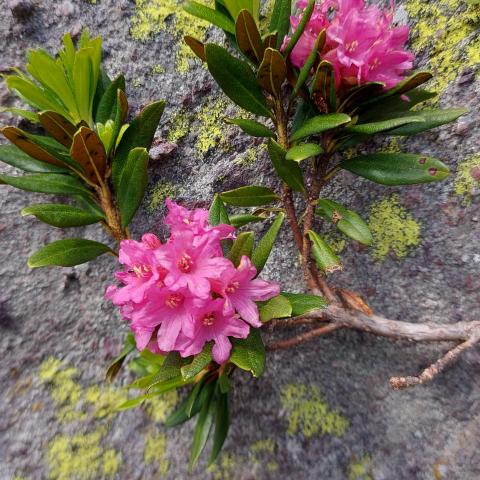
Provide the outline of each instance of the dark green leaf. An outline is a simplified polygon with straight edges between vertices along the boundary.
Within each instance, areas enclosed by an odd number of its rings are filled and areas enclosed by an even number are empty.
[[[262,271],[267,261],[272,249],[285,217],[284,213],[279,213],[279,214],[269,229],[264,236],[263,236],[254,249],[251,256],[252,263],[253,263],[257,270],[257,275]]]
[[[236,40],[239,48],[246,56],[250,60],[255,63],[260,63],[263,57],[264,51],[263,43],[256,23],[251,13],[247,10],[243,9],[240,12],[236,20],[235,29]]]
[[[320,112],[331,112],[336,110],[337,101],[334,68],[332,63],[325,60],[322,60],[319,64],[310,87],[312,99]]]
[[[261,206],[271,203],[279,199],[279,198],[270,188],[259,186],[247,186],[224,192],[219,195],[222,200],[227,204],[244,207]]]
[[[302,124],[294,133],[291,138],[292,141],[296,141],[309,136],[321,133],[328,130],[341,126],[351,121],[351,119],[348,115],[341,113],[332,113],[330,114],[320,115],[309,119]]]
[[[261,216],[249,214],[242,214],[238,215],[232,215],[230,218],[230,224],[236,228],[239,228],[248,224],[249,223],[255,223],[260,222],[265,220],[266,218]]]
[[[235,119],[227,119],[226,121],[231,124],[234,124],[238,126],[246,133],[252,136],[257,137],[275,137],[275,133],[270,129],[264,125],[256,121],[248,119],[237,118]]]
[[[33,215],[43,222],[53,226],[62,228],[86,225],[97,223],[105,217],[68,205],[56,204],[38,204],[21,209],[21,216]]]
[[[333,252],[332,248],[315,232],[309,229],[308,234],[310,239],[312,243],[312,254],[319,268],[323,271],[327,273],[333,273],[334,271],[341,270],[342,268],[339,257]]]
[[[268,107],[264,96],[253,72],[247,63],[236,58],[229,54],[227,50],[219,46],[211,44],[207,44],[205,48],[208,67],[210,72],[216,81],[227,96],[238,105],[248,111],[257,115],[269,117],[272,115]]]
[[[131,123],[122,138],[116,152],[112,167],[112,179],[115,187],[115,191],[118,193],[120,179],[129,154],[132,149],[138,147],[142,147],[148,150],[150,147],[165,107],[165,102],[161,101],[157,101],[148,105]]]
[[[300,162],[306,159],[317,156],[323,152],[323,149],[320,145],[311,143],[307,143],[305,144],[297,145],[290,148],[286,153],[285,159],[291,161]]]
[[[197,462],[204,448],[207,441],[214,418],[216,403],[212,396],[213,391],[203,402],[194,431],[190,457],[189,464],[189,471],[191,471]]]
[[[352,133],[364,135],[373,135],[382,132],[389,131],[388,134],[392,134],[391,131],[395,128],[404,125],[414,123],[423,122],[423,118],[417,115],[411,115],[399,118],[395,118],[387,120],[376,122],[353,125],[345,128],[345,133]],[[410,124],[406,127],[410,127]]]
[[[96,123],[100,123],[105,124],[107,120],[115,118],[117,99],[117,90],[119,89],[125,92],[125,79],[123,75],[119,75],[107,88],[100,101],[97,110],[95,119]]]
[[[202,399],[201,390],[205,382],[206,376],[204,376],[192,389],[184,401],[179,405],[177,409],[168,416],[165,422],[165,427],[173,427],[185,422],[194,416],[199,412],[202,405],[201,400]]]
[[[59,266],[68,267],[78,265],[89,261],[105,253],[114,253],[108,246],[98,242],[80,238],[59,240],[51,243],[45,246],[29,257],[28,262],[28,267],[35,268],[47,266]]]
[[[221,450],[226,438],[228,434],[230,420],[229,419],[229,398],[228,394],[221,394],[216,403],[215,428],[213,438],[212,449],[209,457],[208,464],[209,465],[213,464]]]
[[[260,377],[263,373],[265,366],[265,348],[259,330],[251,328],[249,336],[245,339],[232,339],[233,347],[230,362],[231,362],[243,370],[250,371],[254,377]]]
[[[245,255],[249,257],[251,256],[254,242],[254,236],[253,232],[243,232],[238,235],[233,244],[228,255],[228,257],[236,267],[239,265],[242,256]]]
[[[276,97],[280,98],[282,86],[287,77],[287,69],[285,59],[279,51],[271,48],[267,48],[264,53],[264,56],[257,73],[257,79],[262,88]]]
[[[306,26],[310,19],[314,9],[315,5],[315,0],[309,0],[307,5],[302,12],[300,20],[287,45],[284,50],[285,57],[288,57],[294,48],[304,31]]]
[[[277,32],[278,35],[277,39],[277,43],[276,47],[280,48],[282,44],[284,39],[288,32],[290,27],[291,4],[291,0],[275,0],[274,8],[273,9],[269,27],[269,32]]]
[[[121,215],[122,227],[127,227],[135,214],[142,201],[148,181],[147,167],[149,158],[146,148],[133,148],[130,152],[119,179],[119,187],[117,195],[119,208]]]
[[[231,389],[231,383],[228,374],[224,372],[222,372],[219,376],[218,382],[218,386],[221,393],[224,394],[228,393]]]
[[[349,237],[365,245],[371,245],[373,239],[368,226],[364,220],[355,212],[346,208],[340,204],[331,200],[326,199],[322,199],[318,201],[316,213],[335,224],[339,230]]]
[[[378,97],[384,90],[385,84],[380,82],[370,82],[351,89],[338,108],[338,112],[343,112],[352,115],[359,108],[360,104],[372,98]]]
[[[228,213],[226,208],[219,195],[215,195],[213,201],[209,210],[208,223],[211,225],[230,224]]]
[[[112,382],[118,373],[124,361],[128,354],[135,350],[136,346],[134,337],[132,333],[129,333],[126,338],[124,346],[122,350],[119,355],[115,358],[109,366],[106,373],[106,381]]]
[[[299,316],[311,311],[325,308],[328,304],[324,298],[318,296],[296,293],[281,292],[281,295],[289,300],[292,309],[291,316]]]
[[[14,145],[0,145],[0,161],[24,171],[34,173],[69,173],[66,168],[36,160],[31,157]]]
[[[363,155],[341,162],[341,167],[351,172],[375,182],[385,185],[405,185],[423,183],[444,180],[449,174],[449,168],[439,160],[435,158],[415,154],[399,153],[379,153],[377,154]]]
[[[417,112],[408,112],[408,115],[413,115],[418,117],[422,121],[401,126],[397,128],[393,129],[388,132],[388,135],[396,135],[403,136],[414,135],[437,127],[454,121],[459,117],[467,113],[470,110],[463,108],[454,108],[452,109],[443,109],[421,110]]]
[[[61,195],[82,195],[89,194],[89,192],[80,181],[75,178],[68,175],[56,174],[36,174],[14,177],[12,176],[0,175],[0,179],[5,183],[12,186],[23,190],[42,193]]]
[[[262,303],[259,307],[260,320],[264,323],[276,318],[286,318],[292,316],[292,306],[289,301],[284,295],[279,295],[267,301]]]
[[[285,159],[286,154],[285,150],[273,139],[269,139],[268,148],[269,155],[276,172],[281,179],[295,191],[304,192],[305,190],[302,172],[297,162],[288,160]]]
[[[183,6],[184,10],[193,15],[197,17],[207,21],[212,24],[222,29],[231,34],[235,34],[235,25],[233,21],[225,15],[218,11],[210,8],[204,5],[194,1],[187,1]]]
[[[181,367],[181,373],[184,380],[188,380],[194,377],[201,372],[204,368],[208,366],[212,360],[212,353],[211,355],[212,347],[212,343],[207,343],[199,354],[195,355],[191,363],[185,365]]]

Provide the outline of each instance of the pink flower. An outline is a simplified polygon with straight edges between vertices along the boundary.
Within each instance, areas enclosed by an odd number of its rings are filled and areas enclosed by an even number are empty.
[[[211,289],[210,281],[218,278],[222,272],[232,264],[228,259],[218,256],[220,232],[211,232],[198,238],[198,242],[194,242],[196,236],[190,231],[186,231],[181,235],[172,237],[172,241],[168,242],[161,251],[157,252],[157,256],[160,263],[168,272],[165,277],[165,284],[173,291],[186,287],[195,295],[201,298],[207,298]]]
[[[195,310],[195,325],[193,334],[190,338],[181,336],[177,345],[182,356],[185,357],[200,353],[206,343],[213,340],[214,344],[212,351],[213,359],[220,364],[224,363],[228,360],[232,346],[228,337],[241,338],[246,338],[249,333],[250,327],[232,312],[225,314],[224,299],[215,299],[207,303],[202,307]]]
[[[215,361],[222,363],[228,360],[232,348],[228,337],[247,338],[251,326],[261,326],[255,301],[265,300],[280,293],[277,284],[255,279],[256,270],[248,257],[243,257],[237,269],[229,259],[223,256],[220,242],[222,238],[234,235],[233,227],[226,225],[213,227],[207,223],[207,210],[197,209],[192,212],[168,200],[169,213],[166,220],[171,228],[171,236],[164,244],[153,234],[144,234],[142,241],[126,240],[121,242],[119,258],[125,269],[115,275],[123,286],[108,286],[105,296],[119,307],[123,318],[129,321],[139,350],[147,348],[160,355],[177,350],[183,357],[197,354],[203,349],[206,342],[214,341],[212,354]]]
[[[390,10],[383,10],[374,5],[368,5],[362,0],[328,0],[316,6],[304,32],[291,55],[291,62],[300,69],[304,64],[320,31],[325,28],[327,35],[327,41],[321,53],[322,58],[331,62],[334,67],[337,89],[347,88],[369,82],[384,82],[386,89],[390,89],[402,80],[405,73],[412,68],[414,55],[404,49],[409,30],[407,26],[393,27],[393,2]],[[291,20],[292,32],[297,28],[302,12]],[[304,9],[305,2],[297,2],[297,7]],[[328,13],[333,9],[334,14]]]
[[[231,268],[224,271],[220,277],[219,282],[214,282],[213,287],[214,291],[225,298],[225,307],[226,311],[237,311],[241,318],[254,327],[260,327],[262,324],[259,318],[259,312],[255,301],[264,301],[280,294],[280,289],[278,284],[258,279],[254,279],[256,275],[256,270],[251,261],[247,256],[242,256],[241,261],[237,269]]]

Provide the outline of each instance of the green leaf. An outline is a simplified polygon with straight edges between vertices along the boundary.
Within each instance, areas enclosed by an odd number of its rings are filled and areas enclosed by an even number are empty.
[[[36,160],[31,157],[14,145],[0,145],[0,161],[24,171],[34,173],[69,173],[66,168]]]
[[[277,43],[277,49],[281,47],[283,40],[287,34],[289,30],[290,26],[290,18],[292,7],[291,0],[275,0],[274,8],[273,9],[269,27],[269,32],[278,32]]]
[[[131,150],[137,147],[141,147],[149,150],[165,107],[165,102],[161,101],[157,101],[148,105],[131,123],[129,127],[123,135],[116,151],[112,166],[112,178],[116,192],[118,193],[119,185],[123,170],[127,161],[128,156]]]
[[[339,257],[333,252],[332,248],[315,232],[309,229],[308,234],[310,239],[312,243],[312,254],[319,268],[323,271],[327,273],[333,273],[334,271],[341,270],[342,268]]]
[[[189,464],[189,471],[191,471],[197,462],[204,448],[210,433],[214,418],[216,403],[214,399],[212,399],[212,392],[204,401],[202,406],[200,412],[194,431],[190,457]]]
[[[247,186],[224,192],[219,195],[222,200],[227,204],[235,206],[245,207],[260,206],[269,204],[279,199],[279,198],[270,188],[259,186]]]
[[[211,44],[207,44],[205,48],[207,59],[208,69],[220,87],[231,100],[244,109],[254,114],[267,117],[271,117],[272,115],[268,107],[264,96],[253,72],[247,63],[236,58],[229,54],[227,50],[219,46]]]
[[[270,129],[264,125],[256,121],[248,119],[237,118],[235,119],[226,119],[227,123],[234,124],[240,127],[243,131],[249,135],[256,137],[275,137],[275,133]]]
[[[181,373],[184,380],[188,380],[194,377],[198,374],[208,366],[212,360],[212,355],[211,353],[213,344],[210,342],[205,345],[203,349],[199,354],[195,355],[191,363],[185,365],[181,367]]]
[[[131,388],[144,388],[149,389],[155,386],[171,380],[175,382],[179,379],[184,381],[181,375],[181,368],[186,361],[180,356],[178,352],[171,351],[166,357],[165,360],[158,371],[146,377],[137,380],[131,384]]]
[[[79,238],[59,240],[51,243],[45,246],[29,257],[27,265],[31,268],[35,268],[47,266],[58,266],[69,267],[85,263],[105,253],[114,253],[107,245],[95,241]]]
[[[13,114],[14,115],[19,116],[33,123],[39,123],[39,119],[37,113],[33,112],[29,110],[21,109],[13,107],[0,107],[0,113],[4,112],[8,112]]]
[[[53,226],[62,228],[79,226],[92,224],[101,221],[104,217],[69,205],[55,204],[38,204],[21,209],[21,216],[33,215],[43,222]]]
[[[194,1],[188,1],[183,5],[183,9],[190,14],[197,17],[207,21],[212,24],[231,34],[235,34],[235,25],[233,21],[225,15],[218,11],[210,8],[204,5]]]
[[[238,339],[232,338],[233,347],[230,362],[242,369],[251,372],[254,377],[259,377],[263,374],[265,366],[265,347],[258,329],[251,328],[249,336],[245,339]]]
[[[328,199],[322,199],[318,201],[316,212],[318,214],[323,218],[334,223],[340,231],[354,240],[366,245],[371,245],[373,241],[373,238],[369,228],[365,221],[355,212],[346,208],[338,203]]]
[[[249,223],[255,223],[260,222],[265,220],[266,218],[261,216],[249,214],[241,214],[237,215],[232,215],[230,218],[230,224],[236,228],[239,228],[248,224]]]
[[[110,83],[102,97],[100,101],[97,109],[95,118],[95,122],[104,124],[110,119],[114,119],[116,114],[117,94],[118,89],[125,91],[125,79],[123,75],[119,75],[114,81]]]
[[[122,90],[118,89],[117,94],[116,108],[111,137],[110,141],[106,148],[107,154],[110,154],[121,141],[125,132],[129,128],[129,124],[123,124],[126,119],[128,112],[128,102],[125,94]],[[107,124],[109,122],[107,119]]]
[[[235,33],[237,44],[241,52],[243,52],[248,59],[255,63],[260,63],[262,60],[264,52],[264,46],[256,23],[251,13],[247,10],[243,9],[240,12],[236,20],[235,29]]]
[[[292,141],[296,141],[309,136],[321,133],[328,130],[336,128],[351,121],[350,116],[342,113],[330,113],[332,114],[327,114],[316,116],[305,121],[294,133],[291,138]]]
[[[36,174],[21,176],[15,176],[0,175],[0,179],[5,183],[21,190],[58,195],[89,195],[89,192],[80,181],[73,177],[68,175],[56,174]]]
[[[337,110],[337,102],[334,67],[332,63],[322,59],[318,66],[310,87],[311,92],[311,96],[319,111],[329,112]]]
[[[427,71],[420,71],[413,73],[407,78],[400,82],[393,88],[386,92],[386,95],[393,95],[395,94],[400,95],[404,94],[425,83],[430,80],[433,76],[431,72]]]
[[[220,392],[224,394],[228,393],[231,389],[231,383],[228,374],[224,372],[222,372],[219,376],[218,381],[218,385]]]
[[[290,148],[286,153],[285,159],[291,161],[300,162],[306,159],[317,156],[323,152],[323,149],[320,145],[311,143],[304,143],[306,144],[297,145]]]
[[[253,263],[257,270],[257,275],[262,271],[267,261],[283,222],[285,217],[284,213],[279,213],[275,220],[269,229],[264,236],[263,236],[254,249],[251,256],[252,263]]]
[[[285,57],[288,57],[294,48],[304,31],[306,26],[310,19],[314,9],[315,5],[315,0],[309,0],[307,5],[302,12],[300,20],[287,45],[284,50]]]
[[[228,213],[226,208],[219,195],[216,194],[209,210],[208,223],[214,226],[221,224],[230,224]]]
[[[125,165],[122,171],[119,181],[119,187],[117,195],[119,209],[121,214],[121,220],[123,229],[129,224],[136,212],[142,201],[148,181],[147,167],[149,158],[146,148],[135,148],[130,151]]]
[[[276,172],[281,179],[295,191],[304,192],[305,189],[302,172],[297,162],[288,160],[286,160],[286,151],[274,140],[269,138],[268,147],[268,152],[271,160]]]
[[[212,448],[207,465],[212,465],[215,461],[222,448],[228,433],[230,421],[229,418],[229,397],[227,393],[220,395],[216,405],[215,426]]]
[[[403,136],[414,135],[434,128],[452,122],[469,111],[468,109],[462,108],[454,108],[452,109],[443,109],[421,110],[417,112],[409,112],[407,113],[416,116],[421,120],[420,122],[412,123],[398,127],[389,131],[387,135],[394,135]]]
[[[326,39],[326,30],[324,29],[319,33],[317,37],[314,45],[312,49],[300,71],[292,93],[292,98],[296,97],[303,86],[308,79],[311,71],[319,57],[319,51],[321,51],[325,43]]]
[[[148,395],[144,395],[133,398],[126,401],[117,406],[116,409],[120,411],[131,409],[136,407],[140,405],[146,400],[152,396],[147,394]]]
[[[387,185],[406,185],[424,183],[436,181],[441,181],[449,175],[449,168],[439,160],[435,158],[415,154],[399,153],[379,153],[377,154],[363,155],[341,162],[340,166],[345,169],[355,174],[380,184]]]
[[[263,58],[257,73],[257,79],[262,88],[273,95],[277,98],[280,98],[281,94],[281,88],[287,77],[287,68],[285,60],[282,54],[277,50],[270,48],[266,48]]]
[[[362,124],[358,124],[351,126],[345,128],[345,132],[349,133],[353,133],[365,135],[373,135],[382,132],[386,131],[390,131],[395,128],[403,125],[421,122],[423,121],[423,118],[418,116],[411,115],[405,117],[392,119],[369,123]],[[390,134],[392,132],[387,132]]]
[[[106,372],[106,381],[112,382],[118,373],[122,366],[128,354],[135,350],[136,346],[134,337],[132,333],[129,333],[126,338],[124,346],[122,350],[119,355],[115,358],[109,366]]]
[[[259,307],[260,320],[264,323],[276,318],[286,318],[292,316],[292,306],[287,298],[281,294],[267,301],[262,303]]]
[[[228,257],[236,267],[240,262],[243,255],[250,257],[252,255],[252,251],[254,242],[254,236],[253,232],[243,232],[238,235],[233,244],[228,255]]]
[[[203,396],[201,394],[202,389],[206,379],[205,375],[192,389],[189,394],[176,410],[169,415],[165,421],[165,427],[173,427],[182,424],[194,416],[199,412],[202,405]]]
[[[327,301],[323,298],[319,296],[295,293],[281,292],[281,296],[287,298],[292,308],[291,316],[297,316],[302,315],[311,311],[322,309],[327,307]]]

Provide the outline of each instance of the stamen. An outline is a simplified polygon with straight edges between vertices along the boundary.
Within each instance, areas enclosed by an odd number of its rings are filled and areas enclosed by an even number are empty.
[[[176,308],[182,303],[184,298],[183,295],[176,293],[172,294],[171,294],[166,298],[165,303],[165,305],[172,309]]]
[[[184,253],[182,257],[179,259],[177,264],[179,269],[183,272],[186,273],[190,272],[191,269],[193,265],[193,262],[191,258],[188,254]]]
[[[203,324],[206,326],[212,326],[214,323],[214,318],[215,318],[213,313],[208,313],[210,314],[206,314],[203,318]]]
[[[231,293],[229,294],[235,293],[235,292],[240,286],[239,282],[235,281],[231,283],[225,288],[226,293]]]

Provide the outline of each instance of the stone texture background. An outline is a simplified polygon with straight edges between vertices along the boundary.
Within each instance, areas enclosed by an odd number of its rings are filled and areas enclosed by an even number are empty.
[[[480,478],[479,436],[480,432],[480,351],[471,351],[430,385],[401,393],[390,390],[387,382],[390,374],[415,374],[437,357],[447,345],[416,345],[390,341],[355,332],[342,332],[306,345],[301,349],[269,355],[267,373],[257,381],[244,374],[236,375],[230,436],[218,466],[206,472],[202,463],[189,478],[186,468],[192,425],[166,431],[160,422],[175,400],[172,396],[136,410],[117,413],[112,409],[125,394],[121,388],[130,378],[126,371],[113,387],[103,385],[104,368],[118,351],[126,330],[117,313],[101,297],[117,265],[108,256],[78,268],[28,270],[26,256],[48,241],[75,235],[108,242],[105,234],[95,227],[78,229],[75,233],[55,229],[19,215],[21,207],[45,199],[4,186],[0,190],[0,412],[0,479],[194,478],[235,479],[451,479],[472,480]],[[407,254],[403,259],[391,253],[379,261],[370,251],[348,243],[343,252],[346,269],[334,281],[364,294],[375,310],[399,320],[452,322],[480,318],[480,263],[478,175],[480,140],[478,98],[480,87],[480,6],[466,7],[463,1],[407,1],[400,4],[397,18],[410,23],[420,67],[433,66],[440,75],[433,87],[440,89],[440,106],[469,106],[471,111],[457,123],[400,143],[413,152],[422,152],[442,158],[453,169],[451,178],[440,184],[399,189],[381,187],[342,173],[327,193],[374,220],[377,210],[393,223],[378,233],[377,245],[398,246]],[[179,39],[190,27],[203,36],[205,26],[174,12],[174,0],[100,1],[0,0],[0,69],[23,65],[26,48],[41,46],[55,52],[65,31],[77,36],[84,25],[104,39],[106,69],[112,77],[123,71],[132,113],[153,99],[164,98],[169,104],[156,138],[171,141],[171,154],[160,156],[157,150],[151,163],[149,193],[132,227],[133,235],[161,229],[161,201],[167,193],[189,204],[206,204],[214,192],[253,182],[276,186],[263,148],[220,122],[226,111],[235,111],[219,94],[207,71],[185,55]],[[286,290],[301,291],[303,287],[290,235],[285,230],[264,275],[281,281]],[[0,83],[0,103],[5,106],[17,102]],[[403,210],[388,207],[395,195]],[[8,114],[1,114],[2,125],[13,121]],[[420,225],[420,239],[412,231],[412,225]],[[405,237],[418,245],[405,249]],[[380,147],[397,149],[395,140]],[[208,38],[220,38],[211,29]]]

